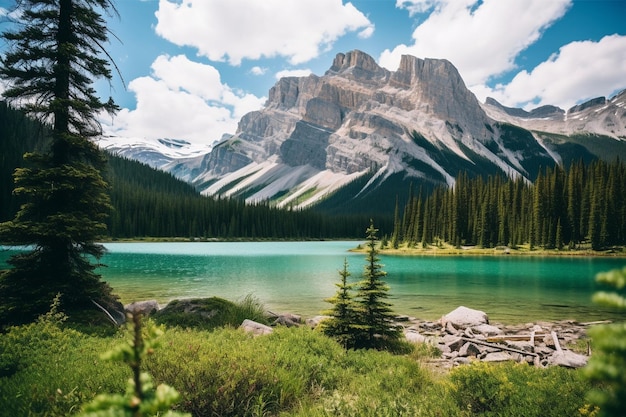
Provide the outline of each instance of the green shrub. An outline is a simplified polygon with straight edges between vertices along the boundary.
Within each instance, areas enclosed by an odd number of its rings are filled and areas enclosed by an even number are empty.
[[[154,314],[154,321],[172,327],[176,326],[201,330],[211,330],[222,327],[238,327],[244,319],[248,319],[263,323],[268,323],[264,313],[264,306],[253,296],[249,295],[236,303],[217,297],[203,298],[184,300],[173,300],[164,308]]]
[[[463,366],[453,369],[450,374],[453,396],[459,407],[473,416],[549,417],[572,416],[581,415],[580,411],[586,407],[584,399],[586,393],[591,387],[579,370],[571,370],[560,367],[540,369],[524,364],[491,364],[478,362],[468,366]]]
[[[0,351],[6,373],[6,363],[12,363],[11,369],[0,380],[0,416],[66,416],[77,412],[81,404],[94,398],[98,392],[122,390],[125,382],[130,376],[129,372],[118,365],[109,363],[100,359],[100,354],[107,349],[111,340],[87,336],[72,329],[63,328],[62,323],[48,318],[31,324],[9,329],[7,333],[0,335]]]

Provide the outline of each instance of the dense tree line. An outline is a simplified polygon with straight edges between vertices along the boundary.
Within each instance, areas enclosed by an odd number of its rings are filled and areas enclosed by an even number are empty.
[[[312,210],[284,210],[271,207],[268,203],[246,204],[238,200],[209,198],[202,196],[190,185],[175,178],[170,174],[156,170],[144,164],[109,154],[105,177],[109,185],[109,192],[113,209],[107,223],[109,236],[113,238],[172,237],[273,239],[361,238],[370,218],[367,214],[353,215],[330,214]],[[50,143],[50,130],[0,100],[0,221],[6,221],[14,217],[22,200],[11,194],[14,188],[13,175],[15,168],[25,167],[24,153],[43,148]],[[391,217],[377,216],[375,218],[384,230],[391,230]]]
[[[109,160],[109,182],[111,186],[111,198],[114,209],[109,222],[109,233],[114,238],[157,237],[214,238],[225,239],[245,238],[250,239],[301,239],[360,238],[370,218],[365,215],[328,215],[311,210],[279,209],[265,202],[251,204],[235,199],[222,199],[202,196],[191,186],[176,179],[172,175],[155,170],[145,165],[110,155]],[[380,221],[391,229],[390,219],[386,222]]]
[[[390,242],[395,246],[402,242],[412,245],[428,245],[439,242],[446,242],[455,245],[476,245],[484,247],[529,244],[531,248],[572,248],[585,244],[596,250],[626,243],[626,167],[620,159],[610,163],[598,160],[587,165],[582,162],[572,163],[566,170],[559,166],[541,169],[533,185],[522,178],[510,179],[500,175],[470,179],[467,174],[460,173],[453,188],[437,188],[429,195],[411,195],[400,216],[400,210],[396,209],[393,234]]]

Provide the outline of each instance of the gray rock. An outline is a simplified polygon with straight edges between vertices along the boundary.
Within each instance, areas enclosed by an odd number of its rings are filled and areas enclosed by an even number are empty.
[[[125,311],[131,313],[140,313],[145,317],[150,315],[154,313],[160,309],[159,303],[155,300],[147,300],[145,301],[140,301],[131,303],[124,306]]]
[[[489,324],[488,316],[485,312],[468,308],[463,306],[461,306],[444,316],[443,320],[447,323],[451,323],[455,327],[464,329],[468,327],[474,328],[484,324]]]
[[[426,337],[415,331],[405,331],[405,337],[407,341],[413,343],[417,344],[422,343],[426,343]]]
[[[459,356],[464,357],[477,357],[480,355],[481,351],[479,347],[475,344],[470,342],[466,342],[460,349],[459,352]]]
[[[489,353],[483,358],[482,357],[482,361],[487,362],[496,362],[513,361],[514,359],[509,353],[500,351],[499,352],[495,352]]]
[[[323,321],[330,318],[330,316],[323,315],[319,315],[311,318],[306,319],[305,322],[306,325],[312,328],[315,328]]]
[[[247,319],[245,319],[240,326],[240,330],[241,329],[247,332],[251,333],[256,336],[270,334],[273,332],[273,328],[269,326]]]
[[[587,356],[581,355],[573,352],[569,350],[562,350],[556,352],[548,358],[548,365],[555,366],[561,366],[571,368],[579,368],[583,367],[587,364],[588,358]]]
[[[500,335],[504,334],[504,331],[497,327],[492,325],[486,324],[482,324],[480,325],[471,327],[472,330],[481,334],[489,336]]]

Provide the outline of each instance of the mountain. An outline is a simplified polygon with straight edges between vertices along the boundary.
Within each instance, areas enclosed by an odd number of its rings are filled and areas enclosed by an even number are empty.
[[[205,194],[244,198],[250,201],[270,201],[279,206],[302,207],[316,205],[332,211],[362,211],[393,210],[395,195],[406,193],[411,182],[427,189],[443,184],[452,186],[459,171],[466,171],[472,176],[502,172],[511,177],[523,176],[532,182],[540,167],[582,158],[589,159],[611,155],[626,155],[626,113],[624,92],[610,100],[598,99],[565,111],[548,105],[530,112],[504,107],[491,98],[482,105],[466,87],[456,68],[448,60],[419,58],[404,55],[396,72],[381,68],[367,53],[355,50],[344,54],[338,54],[326,74],[283,78],[270,90],[265,108],[247,114],[241,119],[234,135],[225,137],[206,155],[171,159],[160,166],[192,183]]]

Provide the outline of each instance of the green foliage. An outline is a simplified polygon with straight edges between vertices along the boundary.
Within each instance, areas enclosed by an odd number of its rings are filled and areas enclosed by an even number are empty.
[[[457,176],[454,188],[437,188],[427,196],[409,197],[402,216],[396,216],[393,236],[411,247],[420,242],[424,248],[440,240],[456,247],[463,245],[476,245],[484,247],[530,245],[531,249],[538,247],[549,249],[577,248],[581,247],[601,250],[626,244],[626,167],[621,160],[610,163],[596,160],[587,166],[581,162],[571,164],[567,170],[557,166],[540,169],[534,184],[529,184],[523,178],[507,179],[500,175],[470,179],[469,174],[462,172]]]
[[[395,315],[391,308],[391,304],[385,301],[389,296],[389,286],[381,279],[387,274],[382,268],[376,247],[378,240],[377,236],[378,230],[374,226],[373,221],[370,220],[370,225],[367,230],[367,248],[366,263],[362,281],[357,284],[356,305],[356,320],[355,348],[395,349],[400,347],[398,343],[402,334],[401,328],[394,323]]]
[[[602,383],[602,389],[596,389],[590,393],[589,400],[600,407],[600,415],[605,417],[622,416],[626,407],[626,354],[626,323],[621,322],[608,325],[596,326],[589,331],[593,344],[593,353],[585,370],[585,374],[590,380]],[[622,293],[610,292],[599,292],[594,294],[593,301],[620,309],[626,309],[626,304],[622,291],[626,285],[626,268],[597,274],[596,281],[611,286]]]
[[[94,398],[97,393],[103,391],[119,391],[123,389],[123,381],[129,377],[127,370],[117,365],[100,359],[100,353],[108,348],[113,340],[90,337],[74,330],[62,327],[66,317],[58,311],[58,303],[55,302],[50,312],[40,317],[36,322],[23,326],[10,328],[6,333],[0,335],[0,402],[0,416],[67,416],[76,413],[82,404]]]
[[[334,306],[323,314],[331,316],[320,324],[324,334],[335,339],[345,348],[353,348],[355,345],[354,337],[357,332],[357,317],[355,309],[355,303],[351,292],[355,284],[348,284],[348,278],[351,274],[348,270],[348,264],[347,259],[344,259],[344,268],[338,272],[342,280],[334,285],[338,288],[335,296],[325,300]]]
[[[149,321],[143,324],[141,314],[134,314],[129,317],[127,334],[128,340],[102,355],[102,359],[122,362],[131,368],[133,376],[128,382],[125,395],[113,394],[99,394],[91,403],[84,406],[80,417],[146,417],[151,416],[192,417],[188,414],[176,413],[169,409],[180,400],[180,396],[176,390],[169,386],[161,384],[155,388],[149,373],[141,372],[143,360],[153,353],[158,344],[158,337],[164,334],[162,330]]]
[[[14,175],[14,193],[22,202],[14,220],[0,223],[0,241],[6,244],[31,246],[34,250],[11,257],[9,264],[13,267],[0,275],[0,326],[29,322],[45,311],[47,302],[57,293],[62,293],[66,311],[82,311],[90,307],[92,300],[109,303],[115,300],[110,288],[101,281],[92,258],[99,259],[105,249],[96,241],[106,234],[105,220],[111,207],[105,183],[100,175],[105,161],[98,147],[90,139],[102,133],[97,119],[102,111],[113,112],[118,108],[112,101],[101,102],[91,85],[98,78],[111,79],[108,61],[98,56],[109,35],[101,14],[115,9],[109,0],[88,0],[57,2],[41,0],[25,0],[20,3],[19,21],[1,35],[10,45],[0,63],[0,76],[8,85],[3,95],[16,103],[28,114],[50,127],[50,146],[43,152],[24,154],[24,167],[16,169]]]
[[[585,395],[591,386],[579,371],[556,367],[543,369],[532,367],[526,364],[493,364],[477,362],[470,365],[454,368],[449,376],[452,387],[452,395],[458,406],[470,416],[528,417],[571,416],[581,415],[581,410],[588,409],[589,405],[584,402]]]
[[[246,318],[261,323],[267,323],[264,305],[252,295],[248,295],[239,301],[233,302],[217,297],[204,298],[200,299],[174,300],[170,301],[167,306],[154,314],[155,321],[170,326],[175,326],[193,328],[200,330],[212,330],[221,327],[238,327]]]
[[[150,358],[148,364],[150,371],[157,379],[177,388],[182,396],[182,407],[194,415],[242,416],[261,415],[287,409],[295,405],[302,398],[310,394],[311,390],[324,392],[335,387],[341,370],[336,363],[344,354],[340,346],[329,339],[308,329],[295,329],[277,328],[272,335],[255,338],[240,331],[221,329],[210,333],[196,332],[176,328],[168,330],[163,339],[168,348],[165,354]]]

